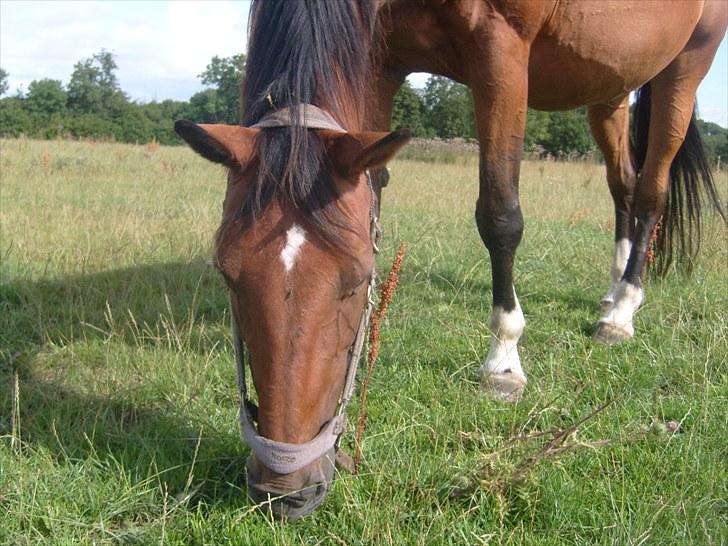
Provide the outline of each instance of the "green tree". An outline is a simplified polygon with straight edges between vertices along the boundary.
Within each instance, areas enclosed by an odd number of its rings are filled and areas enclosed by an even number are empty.
[[[241,83],[244,77],[245,55],[240,54],[229,57],[222,57],[214,56],[206,68],[199,76],[203,84],[211,87],[215,92],[215,103],[214,112],[217,117],[215,121],[224,123],[237,124],[240,120],[240,112],[239,108]],[[207,98],[211,97],[208,93]]]
[[[155,125],[153,121],[149,119],[141,105],[129,102],[114,120],[114,128],[113,133],[116,140],[121,142],[144,143],[151,141],[155,138]]]
[[[69,134],[75,137],[110,138],[116,138],[115,131],[116,127],[113,121],[95,114],[77,113],[66,118],[66,129]]]
[[[704,141],[706,153],[710,162],[716,165],[719,161],[723,165],[728,164],[728,130],[715,123],[702,120],[698,120],[697,124]]]
[[[107,115],[128,102],[126,97],[120,88],[115,73],[117,66],[112,53],[102,49],[91,57],[75,64],[68,86],[68,104],[71,109],[80,113],[89,113]]]
[[[238,123],[229,119],[225,116],[228,114],[227,106],[224,101],[220,99],[219,95],[216,89],[206,89],[193,95],[190,99],[189,118],[197,122],[204,123]]]
[[[161,144],[178,144],[181,142],[174,129],[174,121],[181,119],[189,119],[194,118],[190,112],[190,102],[182,101],[165,100],[161,102],[154,102],[138,105],[137,107],[144,115],[151,125],[152,134],[152,138]]]
[[[31,134],[33,127],[33,121],[30,115],[24,107],[24,99],[17,97],[7,97],[0,99],[0,136],[7,137],[14,137]]]
[[[524,139],[524,148],[528,151],[533,151],[534,147],[539,146],[548,138],[549,132],[549,128],[550,116],[548,112],[539,111],[528,108],[526,126],[526,131]]]
[[[394,129],[405,128],[409,128],[416,137],[425,137],[424,116],[425,105],[422,97],[412,86],[409,82],[405,81],[397,93],[394,98],[393,105],[391,127]]]
[[[7,91],[9,87],[8,80],[8,78],[9,74],[4,69],[0,68],[0,96],[4,95]]]
[[[714,149],[714,161],[721,160],[723,165],[728,164],[728,130],[723,135],[722,142],[719,142]]]
[[[465,137],[476,137],[472,98],[470,92],[467,87],[440,76],[431,76],[428,80],[424,92],[424,101],[426,110],[425,123],[428,133],[442,138]]]
[[[594,151],[595,145],[588,126],[584,108],[576,110],[561,112],[553,112],[549,114],[548,134],[546,138],[539,142],[549,154],[560,157],[576,154],[581,155]]]
[[[29,85],[26,97],[26,106],[29,112],[50,116],[51,114],[64,112],[66,108],[67,98],[67,94],[60,80],[45,79],[32,81]]]

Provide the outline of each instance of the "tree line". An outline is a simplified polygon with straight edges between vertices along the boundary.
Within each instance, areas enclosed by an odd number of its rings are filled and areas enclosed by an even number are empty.
[[[31,82],[26,91],[17,90],[13,96],[4,96],[8,93],[7,73],[0,68],[0,121],[0,136],[15,137],[22,135],[33,138],[49,139],[70,137],[104,139],[135,143],[154,141],[164,144],[182,144],[172,128],[176,119],[190,119],[200,123],[239,123],[239,88],[244,74],[245,56],[213,57],[199,77],[205,88],[186,101],[169,100],[146,102],[133,101],[120,87],[116,74],[117,66],[112,53],[102,50],[75,64],[67,85],[58,80],[44,79]],[[416,137],[450,139],[455,138],[476,139],[475,121],[470,90],[444,77],[431,76],[423,89],[416,89],[407,81],[395,97],[392,118],[392,128],[409,127]],[[586,112],[584,108],[565,112],[528,111],[524,147],[527,153],[557,157],[575,157],[591,155],[596,149],[586,121]],[[708,153],[713,162],[728,161],[728,130],[714,123],[699,121]]]
[[[113,55],[104,49],[88,58],[76,63],[67,85],[58,80],[46,79],[31,81],[26,91],[18,90],[14,95],[0,98],[0,136],[13,137],[24,135],[31,138],[50,139],[69,137],[103,139],[133,143],[157,142],[170,145],[183,144],[173,129],[174,120],[191,119],[201,123],[238,123],[238,95],[239,83],[243,76],[244,55],[238,55],[226,58],[214,57],[199,76],[206,89],[193,95],[189,101],[164,100],[144,103],[131,100],[120,87],[116,74],[117,66]],[[0,97],[8,92],[7,73],[0,68]]]
[[[406,81],[395,97],[392,120],[392,128],[409,127],[417,137],[449,139],[454,138],[476,139],[475,118],[471,94],[468,88],[443,77],[431,76],[423,90],[416,89]],[[583,157],[593,154],[600,155],[589,129],[585,107],[574,110],[561,112],[546,112],[528,109],[524,145],[524,151],[534,155],[560,158],[569,157]],[[707,155],[712,163],[728,163],[728,130],[715,123],[698,120],[698,125],[703,137]]]

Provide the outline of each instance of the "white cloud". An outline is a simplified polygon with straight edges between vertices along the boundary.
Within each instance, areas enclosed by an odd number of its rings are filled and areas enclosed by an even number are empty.
[[[104,48],[115,53],[121,87],[134,99],[146,100],[171,98],[185,100],[202,87],[197,77],[214,55],[229,56],[243,52],[246,45],[249,1],[216,0],[209,1],[37,1],[0,0],[0,66],[10,74],[10,89],[27,86],[32,80],[47,78],[59,79],[67,83],[75,63]],[[728,48],[724,39],[712,68],[699,90],[700,114],[707,119],[728,127]],[[415,73],[410,79],[416,87],[424,86],[428,75]]]
[[[4,1],[0,3],[0,66],[9,72],[11,89],[21,86],[26,87],[32,80],[50,77],[67,83],[75,63],[104,48],[115,54],[121,87],[135,99],[170,98],[186,99],[201,87],[197,77],[214,55],[227,56],[244,52],[247,39],[247,16],[250,2],[215,1],[195,2],[31,2]]]

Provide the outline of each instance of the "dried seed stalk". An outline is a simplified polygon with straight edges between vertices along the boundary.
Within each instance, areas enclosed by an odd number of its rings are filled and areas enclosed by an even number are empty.
[[[405,245],[402,241],[387,279],[381,288],[379,306],[372,314],[370,321],[368,363],[368,367],[366,376],[362,383],[359,420],[356,437],[356,450],[354,458],[354,465],[355,473],[358,473],[361,456],[361,447],[363,432],[366,421],[366,404],[368,384],[372,375],[380,343],[380,325],[386,314],[399,281],[399,274],[406,251]]]

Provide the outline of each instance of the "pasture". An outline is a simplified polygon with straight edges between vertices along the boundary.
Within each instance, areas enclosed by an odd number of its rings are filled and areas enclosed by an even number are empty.
[[[530,381],[521,403],[509,406],[482,394],[476,371],[489,348],[490,263],[472,218],[477,189],[477,159],[457,154],[440,163],[403,158],[391,163],[392,181],[384,193],[382,216],[385,238],[377,266],[386,271],[401,240],[408,245],[400,283],[383,330],[379,359],[369,388],[362,474],[340,475],[327,502],[313,516],[285,525],[254,509],[245,494],[244,463],[248,450],[238,437],[235,374],[224,283],[208,264],[225,188],[225,172],[183,148],[76,142],[2,141],[0,151],[0,350],[0,544],[339,544],[343,545],[490,544],[721,544],[728,540],[728,250],[726,229],[708,215],[701,256],[689,280],[675,273],[646,283],[646,300],[635,320],[636,338],[615,348],[595,344],[589,339],[599,315],[597,303],[608,285],[612,246],[612,208],[601,166],[590,163],[523,162],[521,187],[526,229],[516,262],[516,286],[527,322],[520,355]],[[724,200],[728,189],[728,174],[716,173]],[[352,433],[342,442],[350,450]]]

